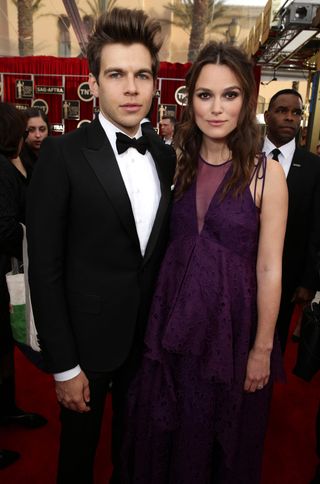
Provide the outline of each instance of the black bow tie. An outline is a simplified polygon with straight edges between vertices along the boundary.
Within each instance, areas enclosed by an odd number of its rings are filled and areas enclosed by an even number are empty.
[[[145,136],[141,136],[141,137],[137,139],[135,138],[131,138],[120,132],[117,132],[116,135],[117,136],[116,145],[118,153],[120,154],[124,153],[127,149],[131,147],[137,149],[138,153],[145,154],[147,149],[147,144],[148,146],[147,140]]]

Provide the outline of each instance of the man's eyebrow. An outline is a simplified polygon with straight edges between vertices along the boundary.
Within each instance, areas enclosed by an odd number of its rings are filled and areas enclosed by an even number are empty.
[[[103,72],[105,73],[103,74],[107,74],[111,72],[124,72],[124,70],[122,68],[118,67],[108,67],[110,68],[106,68]]]
[[[138,73],[149,73],[151,75],[153,74],[151,69],[149,68],[142,68],[137,71],[135,72]]]
[[[287,106],[280,105],[276,107],[276,109],[289,110],[290,108]],[[303,111],[303,108],[301,107],[294,107],[296,108],[292,108],[292,111]]]
[[[118,67],[108,67],[103,71],[105,75],[106,74],[113,72],[125,73],[126,71],[125,69]],[[135,70],[135,74],[144,73],[149,73],[151,76],[152,74],[152,70],[149,68],[139,68],[136,72]]]

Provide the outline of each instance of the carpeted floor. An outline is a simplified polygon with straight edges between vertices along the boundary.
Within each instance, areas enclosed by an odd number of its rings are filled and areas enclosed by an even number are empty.
[[[294,364],[297,346],[290,341],[287,349],[285,361],[288,380],[286,384],[277,385],[274,394],[266,443],[262,484],[308,484],[313,474],[316,463],[314,425],[316,412],[320,397],[320,373],[309,384],[290,374]],[[16,356],[17,378],[17,404],[27,410],[40,413],[48,418],[49,422],[43,429],[31,430],[24,430],[17,428],[0,428],[0,447],[19,451],[22,455],[21,459],[9,468],[0,471],[0,484],[54,484],[59,432],[58,413],[51,377],[37,370],[18,350]],[[101,440],[97,455],[95,484],[107,484],[111,472],[110,455],[110,429],[111,403],[107,401]]]

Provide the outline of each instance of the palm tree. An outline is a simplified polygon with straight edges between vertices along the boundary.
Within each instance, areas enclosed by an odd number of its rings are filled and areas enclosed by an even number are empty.
[[[33,55],[33,18],[34,14],[38,11],[41,6],[42,0],[12,0],[17,7],[18,23],[18,39],[19,55],[22,56]]]
[[[206,36],[211,35],[219,36],[224,38],[232,16],[228,7],[224,5],[224,0],[184,0],[184,3],[180,0],[175,0],[174,4],[167,4],[164,8],[170,11],[173,15],[173,20],[164,20],[163,22],[172,24],[183,29],[186,32],[190,32],[190,37],[188,53],[188,60],[192,61],[195,57],[201,45],[204,41]]]
[[[116,4],[116,0],[87,0],[87,4],[89,8],[89,14],[83,9],[78,8],[84,14],[83,19],[84,24],[88,34],[89,34],[93,31],[95,21],[103,12],[111,10]]]
[[[106,11],[110,10],[115,6],[116,2],[116,0],[87,0],[87,6],[88,4],[90,10],[90,14],[95,17],[97,17],[102,13]]]
[[[190,34],[188,52],[188,61],[194,61],[200,48],[204,41],[205,36],[206,24],[206,20],[208,16],[208,0],[194,0],[191,32]]]

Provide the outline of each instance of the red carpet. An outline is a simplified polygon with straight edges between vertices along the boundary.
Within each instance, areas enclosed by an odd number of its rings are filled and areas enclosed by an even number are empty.
[[[294,364],[297,346],[289,342],[285,361],[288,379],[286,384],[277,385],[275,389],[266,444],[262,484],[308,484],[313,475],[317,460],[315,453],[315,417],[320,397],[320,374],[310,383],[306,383],[290,374]],[[16,356],[17,376],[17,403],[24,409],[41,413],[48,418],[49,422],[44,428],[35,430],[23,430],[16,428],[0,428],[0,447],[19,451],[22,456],[20,460],[9,468],[0,471],[0,484],[54,484],[59,431],[58,412],[51,377],[42,373],[26,360],[18,350]],[[96,484],[107,484],[111,472],[110,455],[110,402],[107,401],[105,419],[96,464]]]

